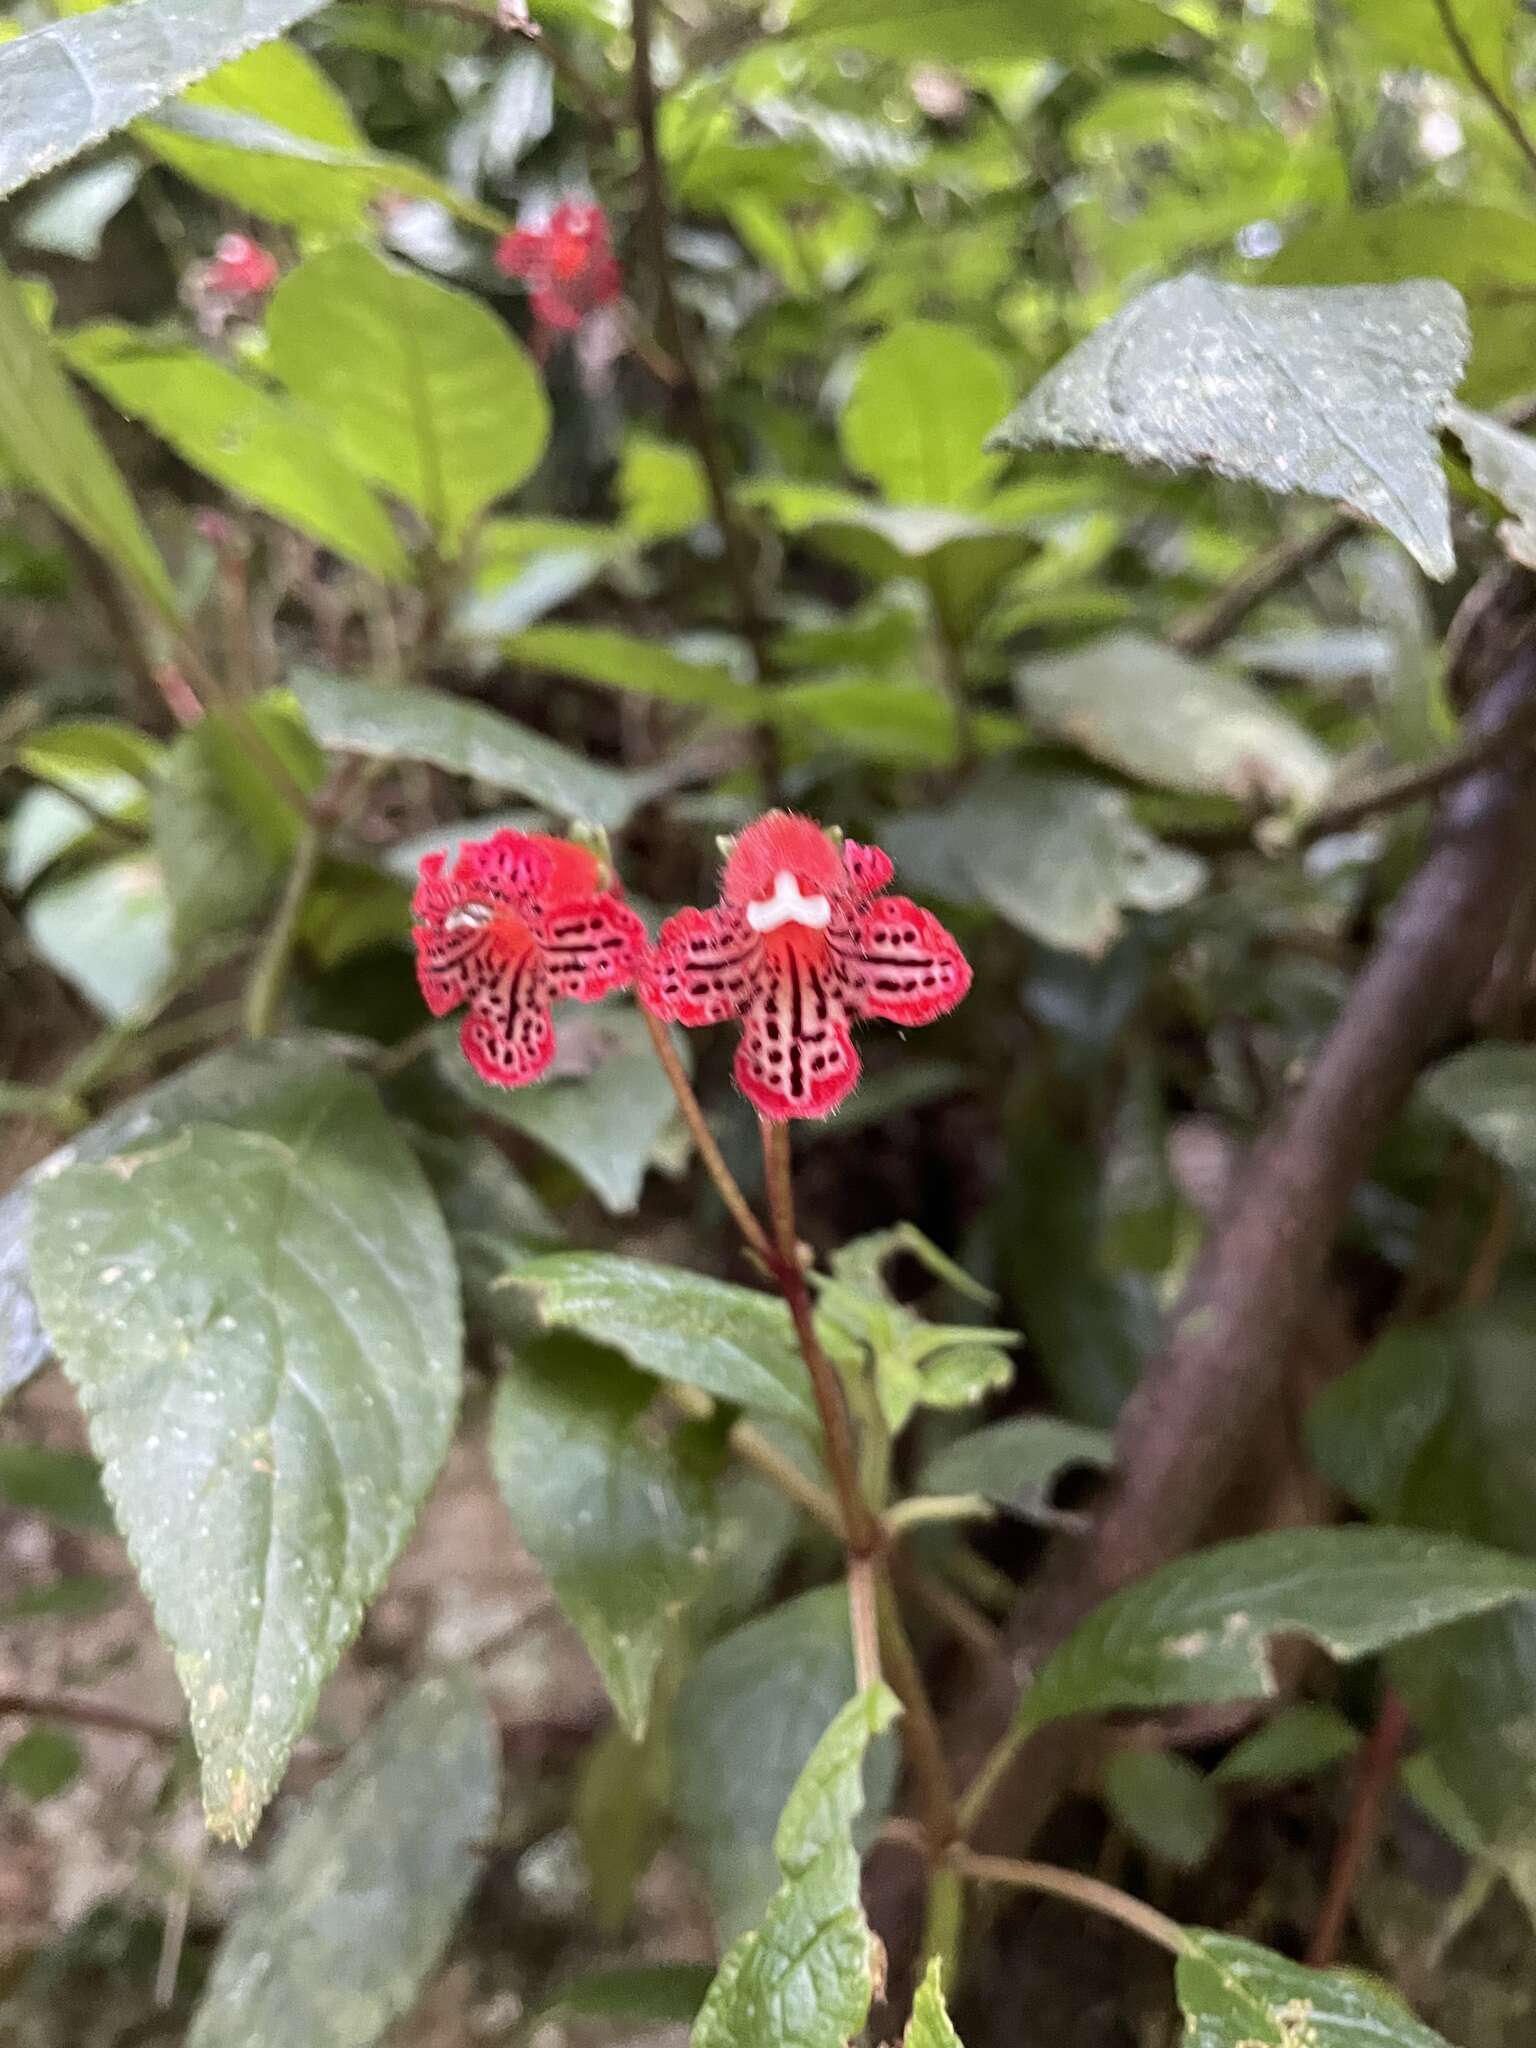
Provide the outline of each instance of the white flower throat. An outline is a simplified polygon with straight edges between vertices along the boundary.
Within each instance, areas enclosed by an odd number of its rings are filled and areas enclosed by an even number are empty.
[[[831,904],[826,894],[802,895],[797,878],[791,871],[781,870],[776,875],[773,895],[766,900],[749,903],[746,908],[746,919],[752,929],[761,934],[771,933],[788,924],[798,924],[813,930],[826,930],[831,918]]]

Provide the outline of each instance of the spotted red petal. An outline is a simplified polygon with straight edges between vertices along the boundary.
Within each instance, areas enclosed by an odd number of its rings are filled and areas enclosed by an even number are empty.
[[[721,892],[727,902],[740,905],[772,896],[780,873],[789,873],[806,893],[831,895],[845,885],[847,878],[836,848],[823,828],[801,814],[773,810],[749,826],[736,838],[725,867]]]
[[[490,1085],[509,1088],[526,1085],[545,1074],[555,1054],[555,1034],[551,1015],[549,979],[536,950],[531,945],[518,956],[497,962],[495,973],[474,992],[460,1035],[461,1048],[474,1071]]]
[[[417,925],[413,933],[416,954],[418,983],[432,1016],[443,1017],[470,999],[495,974],[497,962],[488,926],[465,925],[455,928],[447,923]]]
[[[859,894],[875,894],[887,887],[893,878],[894,867],[890,857],[883,849],[848,840],[843,845],[843,861],[849,880]]]
[[[848,1011],[831,960],[821,948],[804,949],[792,943],[764,947],[764,963],[745,1020],[733,1067],[738,1086],[761,1115],[771,1121],[823,1117],[838,1106],[854,1088],[862,1066],[850,1034]]]
[[[854,1014],[909,1025],[925,1024],[953,1009],[967,993],[972,979],[970,966],[955,939],[933,915],[904,897],[882,897],[838,923],[828,937]]]
[[[465,842],[461,847],[452,879],[496,906],[520,910],[547,893],[555,865],[548,840],[503,828],[486,840]]]
[[[662,1018],[688,1026],[708,1025],[741,1015],[750,1002],[763,948],[739,911],[728,909],[705,911],[689,907],[667,920],[641,971],[640,994],[645,1007]]]
[[[519,229],[505,234],[497,244],[493,258],[496,268],[505,275],[525,279],[541,267],[545,239],[539,231]]]
[[[629,986],[637,973],[646,943],[645,927],[637,914],[608,892],[563,903],[543,916],[534,927],[554,997],[590,1002]]]

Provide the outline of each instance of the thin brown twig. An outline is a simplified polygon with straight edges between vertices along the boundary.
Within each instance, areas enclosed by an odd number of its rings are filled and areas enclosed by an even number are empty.
[[[1385,1801],[1411,1728],[1407,1710],[1397,1693],[1388,1687],[1383,1693],[1375,1724],[1357,1758],[1349,1808],[1330,1871],[1326,1893],[1305,1958],[1311,1967],[1324,1968],[1334,1963],[1348,1918],[1355,1890],[1378,1836]]]
[[[1518,149],[1529,171],[1536,175],[1536,144],[1525,127],[1516,107],[1503,96],[1487,73],[1456,15],[1450,0],[1434,0],[1435,9],[1447,38],[1469,82]]]
[[[955,1844],[944,1859],[948,1868],[975,1882],[996,1883],[1056,1897],[1117,1922],[1177,1957],[1190,1953],[1191,1942],[1183,1926],[1141,1900],[1099,1879],[1059,1866],[1015,1858],[977,1853]],[[924,1837],[910,1822],[898,1819],[887,1822],[881,1832],[881,1839],[923,1854],[928,1846]]]
[[[902,1619],[891,1581],[880,1560],[870,1564],[877,1571],[876,1596],[881,1648],[889,1681],[903,1707],[903,1740],[923,1821],[923,1834],[931,1857],[944,1855],[960,1835],[951,1769],[945,1751],[942,1732]]]
[[[1175,623],[1166,634],[1167,645],[1191,657],[1208,654],[1224,643],[1263,602],[1330,556],[1361,528],[1351,514],[1339,513],[1306,535],[1281,542],[1261,552],[1227,585],[1210,600]]]
[[[640,224],[656,293],[661,343],[677,369],[675,386],[682,400],[719,532],[738,626],[749,651],[757,684],[768,686],[773,678],[772,628],[757,599],[753,540],[733,492],[729,454],[675,287],[669,241],[670,213],[667,178],[658,138],[659,97],[653,61],[654,0],[633,0],[633,107],[641,154],[642,202]],[[774,730],[765,723],[757,728],[758,759],[767,791],[775,795],[779,778],[778,746]]]

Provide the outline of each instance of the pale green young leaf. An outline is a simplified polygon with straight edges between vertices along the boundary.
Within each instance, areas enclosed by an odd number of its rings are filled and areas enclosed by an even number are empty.
[[[117,323],[105,323],[73,333],[63,345],[68,362],[119,410],[143,422],[194,467],[248,503],[385,579],[405,581],[410,573],[408,558],[386,510],[359,474],[291,403],[196,349],[154,339]]]
[[[371,2048],[414,2003],[437,1965],[481,1868],[484,1849],[495,1828],[499,1798],[500,1758],[495,1729],[476,1683],[464,1673],[422,1679],[397,1699],[325,1782],[296,1810],[249,1892],[243,1894],[215,1958],[190,2032],[187,2048],[298,2048],[298,2043],[326,2043],[328,2048]]]
[[[784,1809],[774,1844],[783,1879],[759,1926],[739,1938],[727,1952],[693,2029],[692,2048],[769,2048],[791,2040],[806,2048],[843,2048],[865,2024],[874,1991],[876,1950],[859,1901],[859,1862],[850,1829],[863,1804],[863,1766],[869,1746],[900,1712],[896,1700],[884,1686],[875,1686],[843,1707],[814,1749]]]
[[[815,1414],[804,1366],[796,1348],[787,1309],[775,1296],[692,1272],[632,1257],[594,1252],[554,1254],[523,1266],[508,1279],[532,1294],[543,1322],[553,1329],[570,1329],[621,1351],[635,1366],[660,1378],[696,1386],[716,1396],[793,1422],[810,1423]]]
[[[35,950],[104,1016],[118,1022],[153,1006],[168,984],[174,964],[173,914],[164,871],[159,861],[147,854],[127,853],[49,882],[29,896],[23,920]]]
[[[1245,804],[1309,806],[1319,800],[1333,778],[1334,764],[1326,749],[1264,692],[1229,671],[1189,659],[1156,642],[1128,634],[1111,636],[1081,649],[1028,661],[1014,675],[1022,705],[1041,731],[1075,745],[1095,759],[1154,786],[1179,792],[1224,796]]]
[[[1150,288],[1082,342],[1040,382],[998,433],[1001,446],[1093,448],[1175,467],[1202,466],[1282,492],[1301,491],[1341,503],[1395,535],[1428,573],[1443,580],[1454,570],[1447,488],[1436,437],[1441,416],[1465,369],[1469,345],[1466,311],[1459,293],[1443,281],[1289,290],[1233,285],[1190,274]]]
[[[1278,1531],[1212,1547],[1173,1563],[1111,1597],[1085,1619],[1042,1668],[1020,1703],[1019,1722],[1031,1727],[1075,1713],[1261,1698],[1274,1694],[1271,1642],[1277,1635],[1303,1635],[1342,1662],[1536,1594],[1536,1564],[1475,1544],[1407,1529],[1347,1527]]]
[[[1441,2036],[1418,2022],[1394,1993],[1359,1974],[1308,1969],[1251,1942],[1206,1930],[1190,1929],[1176,1968],[1176,1993],[1186,2020],[1188,2048],[1449,2048]]]
[[[646,1731],[656,1671],[710,1562],[713,1527],[708,1488],[672,1443],[655,1437],[646,1424],[656,1385],[609,1352],[570,1337],[559,1337],[503,1357],[491,1428],[492,1462],[504,1500],[521,1537],[594,1660],[625,1730],[637,1742]]]
[[[120,5],[41,27],[0,49],[0,104],[7,112],[0,129],[0,197],[82,152],[208,74],[319,11],[325,0],[123,0]]]
[[[1170,34],[1170,17],[1148,0],[1094,0],[1067,10],[1013,0],[949,0],[941,11],[914,7],[909,0],[798,0],[792,22],[802,36],[910,61],[923,59],[946,64],[1006,64],[1032,58],[1060,59],[1078,53],[1097,56],[1158,44]]]
[[[963,328],[913,320],[892,329],[865,353],[840,420],[840,441],[848,464],[875,482],[892,506],[965,507],[980,503],[1003,467],[1001,457],[987,452],[983,444],[1004,417],[1014,390],[1005,360]]]
[[[31,1190],[30,1269],[43,1322],[84,1404],[108,1494],[189,1700],[211,1828],[247,1841],[328,1676],[403,1542],[446,1451],[458,1400],[461,1340],[458,1283],[446,1230],[420,1168],[364,1081],[320,1073],[221,1123],[191,1122],[158,1142],[58,1169]]]
[[[477,515],[527,479],[542,457],[550,432],[550,409],[542,380],[527,353],[487,305],[386,260],[359,244],[344,244],[309,257],[282,281],[268,309],[268,332],[274,371],[334,434],[340,451],[363,473],[420,513],[445,553],[458,554]]]
[[[0,264],[0,454],[70,527],[109,561],[162,613],[173,617],[178,604],[165,566],[141,519],[122,476],[55,360],[51,340],[32,317],[23,292]],[[4,67],[11,53],[0,48],[0,105],[6,92]],[[0,164],[9,138],[0,131]]]

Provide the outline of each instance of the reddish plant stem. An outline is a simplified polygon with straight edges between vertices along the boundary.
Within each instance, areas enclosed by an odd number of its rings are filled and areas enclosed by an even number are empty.
[[[1411,1728],[1407,1711],[1400,1697],[1389,1688],[1383,1693],[1376,1722],[1357,1759],[1349,1809],[1336,1849],[1322,1906],[1306,1956],[1309,1965],[1320,1968],[1331,1966],[1337,1955],[1357,1885],[1376,1842],[1381,1825],[1386,1798]]]
[[[773,1270],[775,1255],[773,1245],[727,1165],[670,1038],[667,1027],[642,1004],[638,1006],[659,1061],[669,1081],[701,1159],[751,1253],[755,1255],[766,1270]]]

